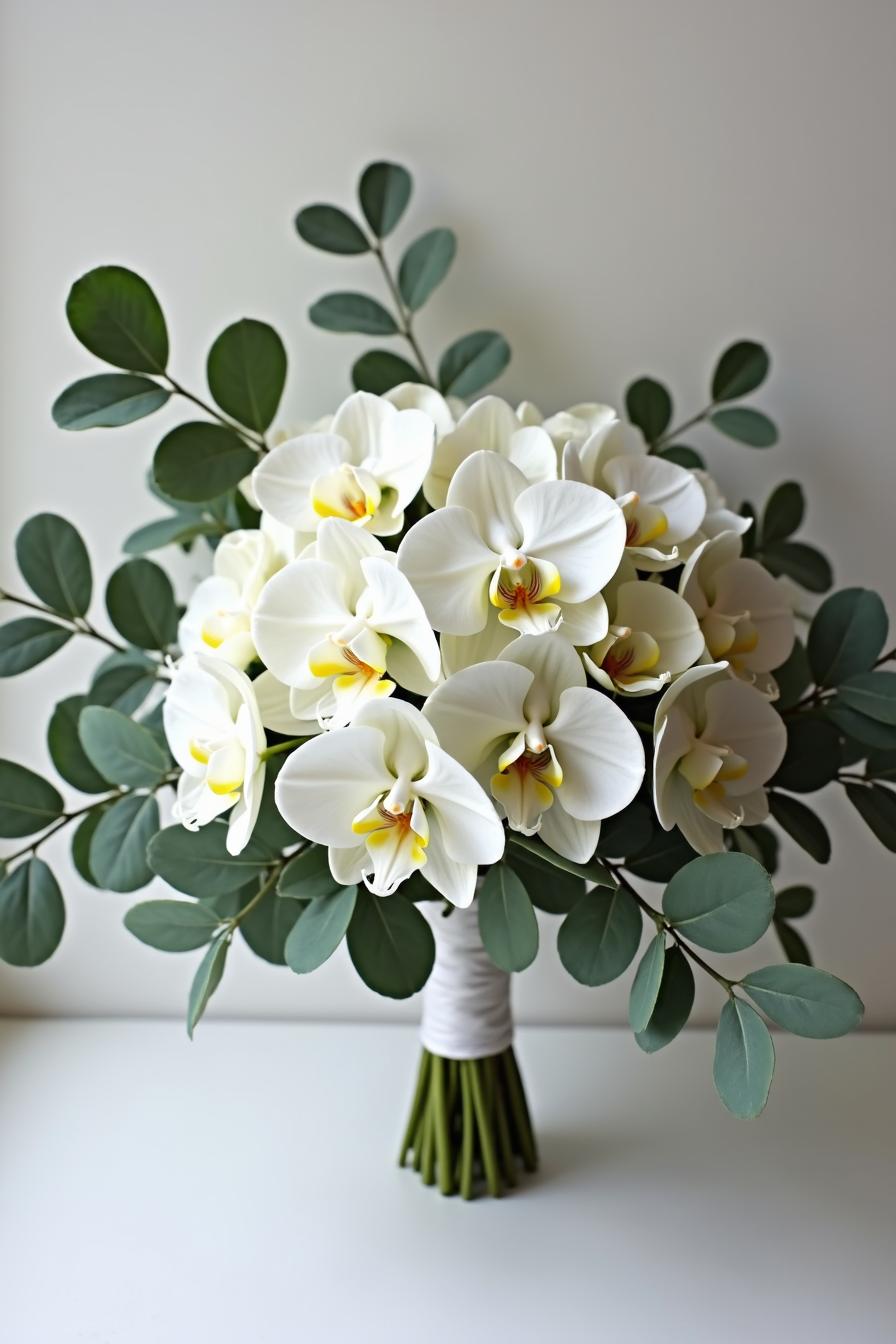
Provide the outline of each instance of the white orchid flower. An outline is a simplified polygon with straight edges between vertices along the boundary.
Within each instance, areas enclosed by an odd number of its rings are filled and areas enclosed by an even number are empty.
[[[329,848],[329,865],[336,881],[348,885],[362,880],[374,894],[387,896],[418,869],[439,893],[457,906],[468,906],[474,897],[478,865],[495,863],[504,851],[504,832],[493,806],[475,780],[439,745],[435,730],[420,712],[405,702],[389,700],[367,703],[351,726],[308,741],[291,754],[277,779],[275,797],[283,817],[302,835]]]
[[[338,408],[329,431],[304,433],[272,449],[253,471],[252,482],[260,507],[293,531],[312,537],[323,518],[341,518],[378,535],[391,535],[402,531],[404,510],[417,493],[430,465],[434,436],[433,420],[419,409],[399,410],[384,398],[358,391]]]
[[[193,653],[177,662],[163,705],[163,720],[168,744],[182,772],[178,780],[176,801],[172,815],[189,830],[196,830],[230,809],[226,846],[230,855],[238,855],[248,843],[257,818],[264,786],[265,764],[261,754],[266,748],[266,740],[251,681],[244,673],[219,659]]]
[[[765,783],[774,775],[783,758],[788,740],[784,723],[767,699],[752,687],[732,677],[725,662],[690,668],[666,691],[658,705],[655,719],[654,798],[657,815],[665,831],[677,826],[692,847],[700,853],[721,852],[724,847],[723,831],[743,824],[754,825],[766,819],[769,811]]]
[[[703,489],[706,502],[706,511],[698,533],[701,539],[710,539],[724,532],[734,532],[740,535],[745,534],[752,525],[752,519],[737,513],[727,507],[727,501],[712,476],[704,469],[693,469],[692,473]]]
[[[580,403],[547,417],[543,416],[538,407],[533,403],[525,401],[518,405],[516,415],[523,425],[539,425],[549,434],[559,454],[569,441],[579,446],[595,432],[618,422],[618,415],[612,407],[598,402]]]
[[[439,647],[420,601],[408,581],[376,538],[341,519],[328,519],[321,524],[313,550],[280,570],[265,586],[254,611],[252,633],[261,658],[274,677],[291,688],[289,712],[304,723],[307,733],[346,725],[368,699],[390,695],[397,682],[407,689],[426,695],[441,675]]]
[[[214,553],[213,574],[199,583],[192,595],[178,628],[178,641],[183,654],[202,653],[218,657],[242,670],[257,656],[250,632],[251,614],[262,587],[282,563],[270,538],[259,530],[241,530],[230,533],[222,539]]]
[[[624,545],[625,523],[619,508],[604,494],[578,482],[547,481],[532,485],[518,467],[496,453],[481,450],[464,461],[450,484],[447,506],[424,517],[405,535],[398,552],[399,568],[409,577],[434,627],[452,636],[476,636],[487,630],[490,609],[497,612],[497,625],[512,634],[548,632],[563,622],[565,635],[573,642],[587,646],[605,635],[608,621],[606,605],[599,591],[617,569]]]
[[[738,677],[751,682],[769,698],[777,698],[778,690],[772,672],[786,661],[792,649],[795,636],[793,612],[782,584],[756,561],[741,556],[741,537],[732,532],[724,532],[701,544],[684,565],[678,591],[693,610],[700,624],[709,657],[714,660],[726,659]]]
[[[455,398],[445,398],[437,390],[426,384],[405,382],[396,386],[384,395],[386,400],[400,410],[415,409],[427,415],[434,423],[437,443],[454,429],[457,421],[466,409],[464,403]]]
[[[581,653],[586,669],[606,690],[634,696],[641,696],[658,692],[675,677],[694,664],[704,652],[704,638],[694,613],[684,598],[658,583],[630,578],[606,594],[610,608],[610,627],[605,638]]]
[[[426,702],[423,712],[453,756],[482,783],[487,783],[512,829],[528,835],[538,833],[557,853],[578,863],[589,860],[597,844],[601,820],[623,809],[636,795],[644,776],[644,754],[639,735],[622,711],[604,693],[588,688],[581,660],[572,645],[559,634],[548,637],[521,636],[494,661],[466,668],[441,684]]]
[[[543,429],[535,426],[523,426],[508,403],[495,396],[487,396],[474,403],[462,416],[457,426],[437,443],[433,456],[432,465],[423,487],[424,496],[433,508],[442,508],[446,503],[451,483],[460,465],[478,451],[492,452],[513,463],[531,483],[556,480],[558,473],[557,453],[549,437]]]

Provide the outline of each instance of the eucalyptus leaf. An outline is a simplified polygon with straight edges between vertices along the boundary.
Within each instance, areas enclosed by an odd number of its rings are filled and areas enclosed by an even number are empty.
[[[792,918],[801,918],[809,913],[814,903],[815,893],[811,887],[804,885],[796,885],[784,889],[776,894],[775,917]]]
[[[601,863],[595,858],[583,864],[567,859],[536,839],[514,831],[507,831],[507,842],[543,862],[547,863],[562,871],[584,879],[599,886],[616,887],[615,880]]]
[[[153,872],[179,891],[202,898],[212,898],[238,889],[260,875],[270,866],[272,859],[267,847],[260,846],[253,836],[238,856],[229,855],[226,848],[227,822],[219,819],[192,833],[179,824],[167,827],[154,836],[147,851],[148,863]]]
[[[111,576],[106,587],[105,599],[108,614],[117,631],[130,643],[142,648],[164,651],[175,641],[177,634],[178,614],[171,583],[164,571],[153,562],[142,558],[125,561]]]
[[[166,494],[176,499],[197,503],[212,501],[237,486],[251,472],[258,460],[258,453],[246,444],[236,432],[226,427],[202,421],[192,421],[178,426],[167,434],[157,447],[153,461],[153,474],[158,485]]]
[[[32,591],[53,611],[69,618],[84,616],[89,606],[92,593],[92,574],[87,550],[77,529],[63,517],[43,512],[28,519],[18,532],[16,539],[16,559],[22,574]]]
[[[756,1118],[765,1107],[774,1071],[775,1053],[772,1039],[765,1024],[753,1008],[737,996],[727,1001],[722,1011],[717,1031],[713,1071],[714,1082],[718,1095],[728,1110],[740,1118]]]
[[[640,1048],[647,1053],[653,1053],[661,1049],[672,1041],[686,1024],[693,1006],[695,994],[694,976],[687,958],[678,946],[673,946],[666,952],[658,995],[649,1022],[645,1028],[634,1035]]]
[[[8,760],[0,759],[0,835],[4,838],[19,838],[36,834],[60,818],[64,810],[63,800],[57,789],[48,781],[26,767]]]
[[[794,707],[805,694],[811,684],[812,680],[805,648],[800,640],[796,639],[787,661],[780,667],[774,670],[774,675],[779,691],[779,697],[775,705],[780,711]]]
[[[847,797],[872,832],[889,851],[896,852],[896,791],[879,784],[850,784],[846,785]]]
[[[287,356],[282,340],[271,326],[255,319],[243,318],[225,329],[213,343],[207,359],[207,380],[213,399],[223,412],[243,426],[262,434],[268,429],[276,414],[285,384],[287,369]]]
[[[419,237],[405,252],[399,265],[398,286],[402,299],[408,309],[415,311],[422,307],[436,287],[444,280],[456,254],[456,237],[449,228],[436,228]]]
[[[672,414],[672,401],[668,390],[659,382],[648,377],[642,377],[631,384],[625,394],[626,411],[630,421],[639,428],[648,444],[654,444],[668,428]]]
[[[72,835],[71,846],[72,861],[76,870],[83,880],[95,888],[99,885],[90,866],[90,849],[95,832],[106,810],[104,807],[97,806],[84,816]]]
[[[509,972],[522,971],[532,963],[538,950],[538,926],[531,900],[521,880],[509,865],[499,862],[490,868],[478,896],[478,925],[483,944],[492,961],[502,970]]]
[[[676,444],[664,449],[657,455],[664,460],[670,461],[686,469],[694,469],[705,470],[706,464],[702,456],[695,450],[687,445]]]
[[[446,350],[440,361],[438,374],[439,386],[444,394],[465,398],[474,394],[499,377],[510,362],[511,350],[507,341],[500,333],[493,331],[476,331],[457,340]]]
[[[784,482],[775,489],[769,498],[763,513],[761,532],[763,544],[785,540],[797,531],[803,520],[805,512],[805,497],[801,486],[795,482]]]
[[[149,900],[131,907],[124,916],[124,926],[140,941],[161,951],[172,952],[190,951],[206,945],[220,926],[221,920],[217,912],[199,902],[174,900]]]
[[[333,292],[325,295],[310,306],[308,314],[310,321],[320,328],[336,332],[391,336],[398,334],[399,328],[392,314],[378,301],[362,293],[352,292]]]
[[[534,906],[538,909],[550,914],[568,914],[586,892],[583,879],[564,872],[546,863],[538,856],[509,846],[505,853],[504,859],[521,880]],[[428,890],[435,896],[434,888]]]
[[[650,843],[627,863],[626,867],[632,875],[653,882],[667,882],[685,864],[693,859],[694,851],[677,830],[669,832],[661,830],[656,831]]]
[[[855,711],[878,722],[896,727],[896,672],[872,671],[852,676],[842,683],[839,689],[839,700]]]
[[[833,584],[833,575],[829,561],[815,548],[807,544],[788,540],[773,543],[763,547],[761,555],[762,563],[776,577],[787,577],[811,592],[819,593],[827,591]]]
[[[322,897],[337,894],[345,889],[332,876],[329,864],[327,847],[312,844],[288,862],[281,873],[278,885],[278,892],[282,896],[294,899],[312,900]]]
[[[770,791],[768,797],[772,817],[790,836],[794,841],[819,863],[828,863],[831,853],[831,844],[829,835],[823,823],[807,806],[786,794],[776,791]]]
[[[139,556],[173,544],[186,545],[201,536],[221,536],[222,526],[212,519],[192,518],[181,513],[155,520],[138,528],[127,536],[122,548],[125,554]]]
[[[637,798],[623,810],[602,823],[597,849],[598,854],[614,858],[630,858],[643,851],[653,838],[654,828],[652,807]]]
[[[810,966],[780,963],[748,973],[740,983],[753,1000],[774,1023],[793,1034],[818,1039],[827,1039],[847,1034],[861,1023],[864,1010],[861,999],[849,985],[829,973]]]
[[[363,213],[374,234],[381,239],[389,235],[399,222],[406,209],[411,196],[412,180],[408,171],[400,165],[385,161],[378,161],[367,166],[361,176],[358,191],[359,199]]]
[[[26,617],[11,621],[0,627],[0,677],[15,676],[43,662],[67,643],[74,632],[70,629],[51,621],[35,617]]]
[[[81,744],[78,729],[80,715],[87,702],[87,697],[83,695],[73,695],[62,700],[56,705],[47,729],[47,742],[50,756],[59,775],[73,787],[86,794],[105,792],[109,787],[109,783],[90,761]]]
[[[33,967],[46,961],[60,944],[65,924],[65,906],[58,884],[50,868],[40,859],[33,857],[17,867],[0,882],[0,958],[13,966]]]
[[[286,940],[284,952],[286,963],[296,974],[310,973],[329,959],[344,938],[354,912],[358,893],[357,886],[341,887],[329,894],[316,897],[307,904]]]
[[[584,895],[562,923],[557,936],[558,954],[565,969],[579,983],[589,986],[598,986],[614,980],[626,970],[637,952],[642,933],[642,918],[639,908],[629,893],[621,888],[612,889],[596,888]]]
[[[787,722],[787,746],[784,758],[771,782],[772,786],[799,793],[812,792],[822,788],[836,778],[841,762],[840,735],[835,726],[824,719],[799,717]]]
[[[774,927],[788,961],[811,966],[812,962],[812,957],[807,945],[801,935],[786,920],[777,918],[774,921]]]
[[[383,395],[401,383],[424,383],[425,379],[420,371],[403,358],[389,351],[373,350],[361,356],[352,367],[352,382],[355,390],[368,392],[374,395]]]
[[[809,663],[817,685],[824,687],[836,686],[857,674],[867,672],[880,654],[887,636],[888,620],[884,606],[878,594],[865,588],[848,588],[833,594],[823,602],[814,616],[809,632],[807,650]]]
[[[399,999],[408,997],[420,990],[430,974],[435,956],[434,938],[427,920],[400,891],[390,896],[378,897],[360,887],[347,935],[349,954],[357,972],[369,988],[384,996]]]
[[[89,272],[73,284],[67,300],[66,313],[72,332],[90,352],[106,362],[126,370],[159,374],[165,372],[169,351],[167,329],[161,308],[150,286],[134,272],[120,266],[102,266]]]
[[[220,934],[209,946],[198,968],[192,983],[188,1001],[187,1018],[187,1032],[191,1040],[196,1026],[203,1015],[212,996],[220,984],[225,967],[230,941],[227,934]]]
[[[767,448],[772,446],[778,441],[778,431],[771,419],[763,413],[752,408],[738,406],[715,411],[710,416],[710,422],[719,432],[739,442],[755,448]]]
[[[874,779],[881,780],[896,781],[896,750],[875,750],[868,755],[866,766],[866,774]]]
[[[59,395],[52,406],[52,417],[58,427],[69,431],[78,431],[96,428],[112,428],[124,426],[147,416],[163,406],[171,395],[170,390],[150,379],[136,374],[99,374],[76,381]]]
[[[369,252],[370,245],[359,225],[345,212],[337,207],[324,204],[316,204],[300,210],[295,219],[295,226],[303,241],[321,250],[342,255],[356,255]]]
[[[122,714],[130,716],[140,708],[157,682],[151,665],[135,663],[122,663],[108,668],[95,677],[86,698],[86,704],[100,705],[117,710]]]
[[[130,892],[147,885],[153,875],[147,860],[147,847],[159,829],[159,812],[155,797],[147,794],[126,794],[104,811],[90,841],[89,868],[99,886],[109,891]]]
[[[719,359],[713,374],[711,388],[713,401],[729,401],[745,396],[756,390],[768,376],[770,361],[766,348],[755,342],[746,340],[737,342],[726,349]]]
[[[240,921],[239,928],[243,939],[257,956],[273,965],[286,965],[285,944],[303,909],[302,902],[279,898],[272,888]]]
[[[656,1006],[664,970],[666,936],[664,930],[659,930],[651,941],[637,968],[631,988],[629,1000],[629,1018],[632,1029],[636,1035],[646,1030]]]
[[[768,875],[760,864],[744,854],[731,852],[700,856],[687,864],[668,882],[661,905],[665,916],[683,937],[703,948],[723,953],[741,950],[755,943],[769,927],[774,911],[774,892]]]
[[[896,750],[896,726],[884,723],[859,712],[849,705],[839,695],[824,702],[823,712],[850,741],[875,750]],[[861,750],[856,759],[860,759],[865,752]]]
[[[78,728],[81,744],[89,760],[105,779],[114,784],[129,788],[154,787],[170,767],[170,758],[150,731],[117,710],[96,705],[88,705],[81,713]]]

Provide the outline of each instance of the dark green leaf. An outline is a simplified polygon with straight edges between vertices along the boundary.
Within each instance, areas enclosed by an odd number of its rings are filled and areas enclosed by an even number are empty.
[[[597,848],[599,854],[614,858],[629,858],[643,851],[653,838],[654,830],[652,809],[642,801],[636,800],[621,812],[607,819],[602,825]]]
[[[0,835],[4,838],[16,838],[34,835],[57,820],[63,814],[64,806],[62,797],[53,785],[31,770],[14,762],[0,759]]]
[[[640,429],[648,444],[652,444],[658,440],[668,427],[672,413],[672,401],[669,393],[665,387],[657,381],[648,377],[643,377],[630,384],[625,396],[626,409],[629,420]]]
[[[689,862],[670,881],[663,895],[662,908],[668,920],[689,941],[715,952],[732,952],[744,949],[757,941],[769,926],[774,910],[774,894],[769,876],[760,864],[744,854],[730,852],[701,856]]]
[[[260,875],[272,863],[268,848],[257,845],[253,836],[239,855],[233,856],[226,851],[227,821],[215,821],[193,833],[178,825],[167,827],[152,838],[148,851],[148,862],[152,870],[177,890],[205,899],[236,890]]]
[[[776,917],[774,921],[774,927],[788,961],[811,966],[812,962],[811,954],[803,938],[792,926],[784,920]]]
[[[876,592],[862,588],[848,588],[833,594],[823,602],[813,618],[809,633],[807,650],[810,667],[818,686],[836,686],[855,675],[869,670],[882,650],[888,631],[888,621],[884,605]]]
[[[629,1018],[632,1029],[636,1035],[646,1030],[655,1009],[663,976],[665,957],[665,932],[661,930],[652,939],[637,968],[631,988],[629,1002]]]
[[[65,906],[59,887],[49,867],[40,859],[32,858],[19,866],[0,882],[0,959],[16,966],[31,967],[46,962],[59,944],[65,927]]]
[[[280,402],[286,380],[287,356],[282,340],[274,329],[264,322],[245,317],[225,329],[212,345],[207,362],[207,377],[209,388],[216,403],[232,419],[258,433],[265,433],[273,420]]]
[[[682,866],[693,859],[694,851],[675,828],[671,833],[660,830],[655,833],[651,842],[626,865],[630,873],[647,881],[658,882],[668,881]]]
[[[399,269],[398,286],[403,301],[412,312],[421,308],[434,290],[444,279],[454,259],[456,251],[456,239],[453,232],[446,228],[436,228],[423,235],[410,245],[402,258]]]
[[[90,848],[94,834],[106,809],[98,806],[86,814],[75,830],[71,842],[72,860],[76,870],[83,880],[93,887],[99,887],[89,863]]]
[[[345,888],[333,878],[330,868],[326,846],[310,845],[305,850],[287,863],[279,879],[278,890],[281,896],[297,899],[312,900],[322,897],[337,894]]]
[[[794,707],[811,685],[811,674],[805,649],[801,641],[797,639],[787,660],[783,665],[774,671],[774,676],[779,688],[779,696],[775,707],[780,711]]]
[[[729,832],[733,847],[752,858],[770,873],[776,872],[778,866],[779,842],[777,835],[770,828],[763,824],[759,824],[753,827],[740,826]]]
[[[75,282],[67,299],[66,314],[73,333],[90,352],[108,363],[127,370],[150,373],[163,373],[168,363],[168,336],[164,317],[157,299],[148,284],[131,270],[117,266],[104,266],[92,270]]]
[[[878,671],[862,673],[852,676],[842,683],[839,689],[839,699],[852,709],[875,721],[896,727],[896,673]]]
[[[785,889],[777,893],[776,898],[775,916],[789,919],[802,917],[809,913],[813,905],[815,896],[814,890],[810,887],[805,885],[797,885]]]
[[[866,774],[870,777],[880,780],[896,781],[896,750],[877,750],[869,753],[866,764]]]
[[[164,405],[171,395],[169,390],[150,379],[135,374],[99,374],[79,380],[63,391],[53,404],[52,415],[57,426],[63,429],[74,431],[96,428],[112,428],[126,425],[145,417]]]
[[[771,782],[772,786],[799,793],[812,792],[820,789],[836,778],[841,762],[840,735],[834,725],[822,719],[812,718],[796,718],[787,722],[787,747],[783,761]]]
[[[157,447],[153,462],[153,471],[156,482],[165,493],[175,499],[198,503],[213,500],[235,487],[252,471],[258,460],[257,451],[246,445],[236,432],[226,427],[201,421],[193,421],[176,427],[167,434]]]
[[[896,853],[896,791],[878,784],[865,785],[857,784],[846,784],[846,792],[849,799],[873,833],[888,850]]]
[[[896,750],[896,726],[883,723],[860,713],[844,702],[839,695],[824,702],[823,712],[847,738],[863,747],[881,750]],[[861,751],[855,759],[860,759],[865,751]]]
[[[510,362],[511,350],[507,341],[500,333],[493,331],[477,331],[460,338],[445,351],[440,361],[438,375],[440,389],[444,394],[466,398],[479,391],[499,377]]]
[[[311,322],[322,329],[339,332],[389,336],[397,334],[399,329],[392,314],[378,301],[362,293],[350,292],[336,292],[325,295],[310,307],[308,315]]]
[[[100,705],[114,709],[126,715],[133,715],[144,702],[156,683],[153,665],[145,661],[122,661],[118,663],[107,662],[96,674],[86,698],[87,704]]]
[[[478,925],[483,944],[493,962],[501,969],[507,972],[522,971],[532,963],[538,950],[538,927],[532,903],[523,884],[512,868],[503,863],[497,863],[489,870],[478,896]]]
[[[636,1033],[635,1038],[639,1047],[647,1053],[654,1053],[669,1043],[677,1036],[688,1020],[695,998],[695,982],[688,960],[678,946],[674,946],[666,953],[659,991],[651,1017],[644,1030]]]
[[[687,469],[705,469],[705,462],[701,455],[692,448],[685,445],[673,445],[661,451],[658,456],[663,459],[672,462]]]
[[[147,846],[159,829],[159,812],[155,797],[144,794],[129,794],[121,798],[104,811],[90,841],[89,868],[99,886],[110,891],[131,892],[144,886],[152,879],[153,873],[147,861]]]
[[[73,787],[86,794],[108,791],[108,782],[93,765],[85,753],[79,738],[78,723],[81,712],[87,702],[87,696],[73,695],[57,703],[48,726],[47,739],[50,756],[59,775]]]
[[[358,891],[357,886],[341,887],[329,894],[316,897],[305,907],[286,941],[284,952],[286,963],[296,974],[310,973],[324,963],[334,952],[344,937],[354,913]]]
[[[715,428],[727,436],[737,441],[756,448],[769,448],[777,442],[778,434],[775,424],[763,413],[749,407],[732,407],[711,413],[710,421]]]
[[[809,966],[793,964],[769,966],[749,973],[741,982],[742,986],[767,1016],[779,1026],[796,1035],[819,1039],[828,1039],[846,1034],[860,1024],[864,1011],[862,1001],[851,987],[831,974]]]
[[[279,898],[274,890],[270,890],[252,910],[240,922],[239,927],[244,940],[255,954],[272,965],[285,965],[285,943],[303,909],[303,903],[294,900]]]
[[[711,389],[713,401],[733,400],[747,395],[757,389],[767,377],[770,365],[770,359],[764,347],[753,341],[740,341],[727,348],[719,359],[713,374]]]
[[[566,873],[541,860],[539,856],[508,846],[504,861],[508,863],[523,883],[532,902],[537,908],[550,914],[568,914],[585,893],[585,885],[582,879]],[[429,891],[435,894],[430,886]]]
[[[425,381],[422,374],[405,359],[388,351],[373,350],[360,357],[352,367],[352,382],[356,390],[369,392],[375,395],[383,395],[399,384],[406,382],[421,383]]]
[[[819,818],[806,806],[798,800],[780,792],[772,791],[768,795],[771,814],[776,822],[787,832],[794,841],[819,863],[826,863],[830,860],[831,844],[827,830]]]
[[[776,577],[786,576],[809,591],[818,593],[827,591],[834,581],[830,563],[817,549],[804,543],[788,541],[781,541],[763,547],[761,555],[762,564]]]
[[[756,1118],[765,1107],[774,1071],[775,1053],[772,1039],[763,1021],[751,1006],[735,996],[727,1002],[722,1011],[717,1031],[713,1072],[714,1083],[719,1097],[729,1111],[740,1118]]]
[[[34,593],[54,611],[68,617],[83,616],[88,609],[92,592],[92,578],[90,562],[84,543],[77,529],[65,519],[55,514],[44,513],[33,516],[22,526],[16,538],[16,557],[21,572]]]
[[[599,860],[593,859],[583,864],[567,859],[536,839],[525,836],[518,832],[508,831],[507,836],[508,842],[515,847],[523,850],[542,862],[547,863],[560,870],[601,886],[615,887],[615,880]]]
[[[325,251],[345,255],[355,255],[364,253],[370,250],[369,244],[362,230],[347,213],[336,207],[324,204],[317,204],[305,208],[298,213],[295,220],[295,226],[301,238],[310,245]]]
[[[153,787],[170,767],[170,759],[150,731],[116,710],[96,705],[83,708],[79,722],[80,741],[89,760],[105,779],[114,784],[130,788]]]
[[[212,520],[175,514],[146,524],[129,534],[124,543],[122,549],[127,555],[142,555],[172,544],[183,545],[191,542],[199,536],[220,536],[222,531],[221,525]]]
[[[360,204],[365,217],[375,235],[379,238],[385,238],[394,229],[404,213],[410,198],[412,186],[411,174],[401,166],[390,162],[378,161],[367,166],[361,176],[358,191]]]
[[[151,900],[134,905],[124,916],[125,927],[142,942],[161,951],[172,952],[191,951],[207,944],[222,922],[218,913],[199,902],[172,900]]]
[[[128,642],[141,648],[164,650],[176,640],[178,615],[171,583],[164,571],[153,562],[142,558],[125,561],[111,576],[107,585],[105,599],[109,616],[116,629]]]
[[[801,486],[795,482],[785,482],[776,488],[771,495],[765,507],[762,520],[762,536],[763,544],[785,540],[797,531],[803,520],[805,509],[805,498]]]
[[[191,986],[188,1003],[187,1018],[187,1032],[191,1040],[196,1026],[203,1015],[210,999],[220,984],[223,974],[230,942],[227,933],[222,933],[209,946],[201,961]]]
[[[0,677],[8,677],[20,674],[45,660],[67,643],[73,634],[72,630],[42,618],[26,617],[9,622],[0,628]]]
[[[627,969],[636,954],[641,938],[642,918],[638,907],[630,895],[621,888],[612,889],[596,888],[585,894],[561,924],[557,938],[558,954],[565,969],[578,982],[588,986],[602,985],[615,979]]]
[[[420,990],[430,974],[435,954],[434,938],[428,922],[415,906],[399,891],[388,897],[373,896],[365,887],[358,890],[354,911],[348,929],[348,949],[355,968],[363,981],[377,993],[393,998],[406,998]]]

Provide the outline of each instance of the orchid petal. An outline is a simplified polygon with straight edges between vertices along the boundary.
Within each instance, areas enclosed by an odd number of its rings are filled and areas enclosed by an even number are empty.
[[[515,510],[522,529],[521,551],[536,558],[547,560],[559,570],[562,583],[560,595],[566,602],[581,602],[597,593],[612,577],[618,566],[624,549],[626,528],[622,512],[613,500],[601,491],[574,481],[557,481],[532,485],[518,497]]]
[[[599,820],[617,813],[630,803],[637,793],[644,776],[644,753],[639,734],[622,711],[603,693],[587,688],[573,687],[561,692],[558,715],[547,727],[547,739],[554,748],[563,771],[562,800],[567,812],[583,820]]]
[[[429,820],[430,832],[426,863],[422,870],[422,875],[432,887],[454,905],[460,908],[466,908],[472,903],[476,890],[477,868],[475,864],[462,862],[450,857],[445,848],[442,830],[437,811],[430,810]]]
[[[438,644],[421,602],[405,575],[383,558],[374,557],[362,561],[361,566],[368,585],[364,616],[369,625],[379,633],[401,642],[416,658],[430,682],[437,682],[441,668],[441,657]]]
[[[429,474],[424,484],[424,496],[433,508],[442,508],[446,503],[449,487],[458,468],[469,456],[478,451],[486,451],[506,454],[512,435],[521,427],[511,407],[499,397],[487,396],[474,403],[461,417],[455,429],[444,437],[435,449]]]
[[[664,546],[687,540],[697,532],[704,518],[706,503],[704,492],[692,473],[672,462],[656,457],[637,457],[625,455],[611,458],[603,467],[603,477],[617,499],[632,492],[636,493],[644,504],[661,509],[666,518],[666,529],[661,536]]]
[[[315,645],[343,627],[353,616],[345,598],[343,575],[335,566],[322,561],[305,559],[292,562],[265,584],[253,614],[252,635],[261,659],[278,678],[290,685],[298,684],[306,669],[308,653]]]
[[[517,549],[522,535],[515,518],[514,507],[517,500],[527,489],[529,483],[518,467],[505,458],[490,452],[476,451],[462,463],[451,483],[448,493],[448,507],[458,506],[469,510],[475,520],[478,534],[497,555]]]
[[[252,485],[261,508],[283,525],[296,531],[315,530],[308,526],[310,510],[309,499],[311,487],[315,479],[337,469],[343,462],[352,460],[350,447],[345,439],[330,433],[309,433],[290,440],[272,449],[252,472]]]
[[[726,783],[726,792],[733,798],[750,793],[770,779],[782,761],[787,743],[787,733],[783,720],[767,699],[752,687],[736,679],[725,679],[708,687],[705,698],[706,718],[703,734],[707,740],[722,743],[747,761],[747,771],[741,778]]]
[[[503,854],[505,841],[503,829],[491,801],[470,774],[440,746],[427,742],[428,769],[423,777],[415,783],[415,792],[436,814],[446,855],[458,862],[478,865],[496,863]]]
[[[338,848],[355,848],[358,836],[352,829],[352,820],[392,786],[393,780],[383,758],[384,738],[379,730],[371,726],[352,725],[309,740],[290,754],[278,776],[275,787],[275,801],[283,817],[294,830],[315,842]]]
[[[438,739],[458,762],[472,772],[496,752],[505,739],[522,731],[526,725],[524,702],[534,680],[532,671],[525,667],[501,661],[476,664],[456,673],[438,687],[428,699],[422,712],[433,727]]]
[[[400,410],[416,409],[425,413],[434,424],[437,438],[441,439],[455,427],[455,421],[451,409],[443,396],[433,388],[423,384],[405,382],[384,393],[385,399]]]
[[[404,538],[398,552],[398,567],[408,578],[421,601],[431,624],[437,629],[460,635],[474,634],[485,627],[489,607],[487,591],[489,578],[500,560],[485,544],[479,535],[473,515],[466,508],[446,507],[424,517],[411,528]]]
[[[542,840],[559,855],[577,863],[586,863],[592,858],[600,835],[601,821],[582,821],[568,813],[562,803],[563,793],[562,788],[554,798],[553,806],[542,814],[539,834]]]

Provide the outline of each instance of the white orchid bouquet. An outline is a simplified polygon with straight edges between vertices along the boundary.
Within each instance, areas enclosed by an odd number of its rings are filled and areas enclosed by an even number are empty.
[[[180,397],[203,413],[166,433],[155,451],[149,488],[171,511],[131,534],[104,594],[114,637],[91,623],[91,563],[76,527],[51,513],[31,518],[17,536],[17,563],[35,598],[2,594],[30,611],[0,629],[0,674],[20,674],[78,636],[110,646],[86,690],[60,700],[48,724],[49,753],[64,783],[89,800],[68,806],[55,785],[18,763],[0,763],[0,834],[29,841],[8,859],[0,891],[0,956],[15,966],[44,962],[63,936],[64,898],[38,848],[73,821],[73,861],[85,882],[129,893],[160,877],[187,898],[145,900],[126,912],[125,926],[147,945],[174,953],[204,948],[188,1002],[190,1034],[220,982],[237,933],[257,955],[303,976],[329,959],[345,936],[356,971],[375,992],[400,999],[424,989],[421,1068],[400,1156],[446,1193],[500,1192],[536,1163],[535,1140],[513,1048],[508,980],[531,963],[553,916],[561,963],[580,984],[599,986],[625,973],[650,933],[631,985],[630,1020],[639,1047],[656,1052],[682,1031],[694,1003],[694,966],[722,991],[713,1076],[721,1100],[736,1116],[756,1116],[765,1105],[775,1061],[766,1019],[800,1036],[835,1037],[858,1025],[863,1006],[852,988],[816,967],[794,922],[812,907],[811,887],[773,888],[781,830],[821,864],[831,853],[827,830],[799,795],[836,784],[887,848],[896,849],[896,675],[882,669],[888,622],[879,596],[860,588],[829,595],[812,618],[794,615],[793,584],[821,593],[833,582],[823,555],[794,537],[805,508],[798,484],[778,485],[762,513],[729,507],[702,458],[680,435],[700,423],[756,449],[775,443],[775,425],[745,399],[766,379],[770,360],[760,344],[739,340],[715,364],[708,406],[674,429],[668,391],[647,377],[627,389],[624,415],[593,401],[545,417],[533,404],[477,395],[506,368],[511,351],[499,333],[479,330],[452,343],[433,377],[414,334],[414,316],[451,267],[456,243],[449,229],[432,229],[410,244],[394,274],[383,247],[407,208],[412,179],[399,165],[371,164],[358,184],[363,224],[335,206],[315,205],[298,213],[298,235],[322,250],[376,260],[393,306],[357,292],[328,293],[309,310],[317,327],[405,340],[413,361],[376,349],[354,363],[352,392],[333,414],[293,430],[272,432],[288,368],[282,341],[268,324],[243,318],[219,335],[208,356],[209,402],[172,377],[165,318],[149,285],[118,265],[94,269],[72,286],[66,314],[79,342],[117,370],[79,380],[53,406],[57,426],[82,431],[128,424]],[[211,572],[179,607],[169,577],[144,553],[177,546],[208,555]],[[705,958],[754,945],[773,923],[786,959],[734,979]]]

